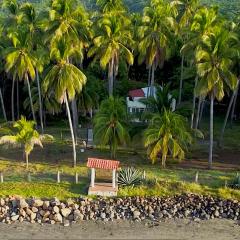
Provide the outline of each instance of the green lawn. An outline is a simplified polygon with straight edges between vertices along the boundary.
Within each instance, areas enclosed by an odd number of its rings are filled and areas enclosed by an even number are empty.
[[[89,181],[88,170],[86,166],[87,157],[97,157],[110,159],[109,149],[90,149],[83,153],[80,152],[80,146],[77,146],[78,168],[72,168],[72,152],[70,136],[67,128],[62,126],[55,126],[47,129],[46,132],[54,135],[56,142],[45,145],[43,149],[35,148],[30,157],[30,162],[29,171],[31,175],[31,182],[26,181],[28,173],[25,169],[25,165],[22,159],[22,150],[17,148],[14,149],[6,146],[0,146],[0,171],[2,171],[4,176],[4,183],[0,183],[0,196],[13,195],[20,195],[26,197],[56,197],[64,199],[86,194]],[[184,168],[176,162],[172,162],[167,169],[161,169],[159,163],[152,165],[147,158],[145,151],[141,146],[141,143],[137,137],[132,144],[126,149],[121,149],[118,153],[117,159],[120,160],[122,167],[129,166],[133,166],[146,171],[147,183],[139,187],[120,189],[119,196],[146,195],[150,195],[167,196],[189,192],[203,194],[209,194],[226,198],[231,198],[240,200],[240,191],[225,188],[225,181],[230,181],[236,174],[237,170],[225,171],[189,168]],[[235,125],[233,129],[227,128],[225,136],[225,145],[224,149],[226,152],[233,152],[237,153],[240,144],[238,140],[240,136],[240,125]],[[200,144],[196,143],[187,154],[187,159],[191,160],[197,156],[204,156],[201,158],[207,158],[208,144]],[[215,139],[219,134],[222,122],[222,119],[216,118],[215,125]],[[97,179],[110,178],[111,174],[110,172],[97,171]],[[61,171],[61,184],[56,184],[57,171]],[[207,122],[203,122],[202,126],[207,140]],[[199,184],[194,183],[196,171],[199,171]],[[75,184],[75,175],[76,171],[79,175],[79,184]],[[220,150],[215,147],[214,154],[218,154]]]

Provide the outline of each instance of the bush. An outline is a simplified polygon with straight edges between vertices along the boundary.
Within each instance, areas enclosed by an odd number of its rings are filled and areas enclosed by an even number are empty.
[[[136,186],[141,184],[142,182],[142,172],[132,167],[131,168],[127,168],[123,169],[119,172],[118,180],[118,184],[121,186]]]
[[[235,189],[240,189],[240,177],[239,173],[237,173],[233,180],[232,180],[230,184],[226,185],[230,188]]]

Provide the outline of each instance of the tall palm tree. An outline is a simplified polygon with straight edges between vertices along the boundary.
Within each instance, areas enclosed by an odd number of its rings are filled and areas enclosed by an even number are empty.
[[[173,1],[172,4],[176,3],[175,4],[179,6],[180,10],[179,8],[180,15],[179,26],[181,30],[180,33],[181,39],[182,37],[183,44],[186,42],[189,36],[189,30],[190,32],[189,26],[190,28],[193,18],[193,17],[199,5],[198,0],[179,0],[181,1]],[[184,66],[185,56],[186,55],[182,54],[181,58],[181,72],[179,88],[178,104],[180,104],[182,99],[183,78],[184,70]]]
[[[187,32],[188,36],[187,40],[186,41],[181,50],[181,54],[188,58],[188,59],[194,67],[195,65],[195,55],[196,51],[202,40],[202,38],[210,29],[216,25],[216,24],[221,22],[221,20],[218,15],[217,9],[215,8],[199,7],[193,17],[190,28],[192,30]],[[202,103],[201,98],[198,99],[198,104],[197,115],[195,112],[196,100],[196,96],[195,91],[193,91],[193,105],[191,119],[191,129],[195,125],[195,130],[198,126],[198,122],[200,110]],[[198,84],[198,75],[196,74],[194,86],[194,90]],[[196,115],[196,119],[194,125],[194,119],[195,115]]]
[[[100,65],[104,70],[108,65],[108,84],[109,96],[113,96],[114,79],[118,73],[118,66],[120,57],[125,60],[129,65],[133,65],[134,58],[129,46],[131,46],[133,42],[131,34],[130,27],[131,21],[127,18],[118,16],[113,14],[108,14],[110,15],[103,16],[98,20],[96,24],[95,35],[93,41],[93,47],[92,45],[88,52],[88,57],[93,57],[94,55],[94,60],[100,60]]]
[[[13,76],[13,81],[15,81],[17,77],[20,81],[23,80],[25,81],[28,87],[28,91],[30,100],[33,119],[36,122],[35,112],[34,112],[31,93],[30,84],[30,80],[34,80],[35,78],[35,69],[37,61],[36,57],[34,56],[32,46],[32,42],[30,41],[28,33],[23,29],[21,28],[16,31],[9,34],[9,40],[11,40],[11,46],[6,49],[5,52],[5,62],[6,60],[5,68],[7,73],[9,73],[10,72]]]
[[[182,116],[175,113],[171,111],[164,110],[163,114],[156,114],[152,119],[150,123],[148,128],[144,131],[144,144],[147,149],[148,154],[153,163],[159,158],[161,157],[162,167],[165,168],[168,154],[170,154],[173,158],[177,158],[181,160],[184,158],[188,145],[192,143],[192,137],[190,133],[187,129],[187,121]]]
[[[198,96],[204,96],[208,95],[210,99],[210,126],[209,161],[209,168],[212,168],[213,152],[213,122],[214,100],[216,98],[220,101],[224,96],[224,91],[228,88],[232,90],[236,88],[237,84],[237,77],[233,74],[231,70],[233,63],[234,49],[231,45],[231,41],[235,38],[232,33],[224,29],[224,25],[220,25],[212,28],[202,37],[202,41],[196,52],[196,56],[197,70],[199,77],[201,78],[196,88],[196,92]]]
[[[161,0],[152,0],[149,6],[145,7],[143,15],[142,25],[139,29],[139,33],[140,41],[138,46],[139,56],[139,62],[141,63],[145,61],[147,67],[151,73],[150,87],[151,87],[150,95],[153,96],[153,88],[155,80],[154,74],[157,67],[162,67],[164,62],[166,58],[169,54],[170,47],[174,41],[173,35],[176,30],[177,26],[175,19],[177,13],[171,5],[165,1]]]
[[[111,152],[111,157],[116,159],[116,151],[118,146],[128,142],[129,138],[128,132],[126,128],[127,114],[126,107],[122,98],[114,98],[110,95],[109,99],[103,100],[97,113],[94,118],[94,138],[95,142],[103,146],[109,145]]]
[[[89,40],[91,37],[91,31],[90,27],[92,23],[91,23],[88,12],[84,8],[77,0],[53,0],[51,2],[50,9],[47,13],[47,18],[44,14],[41,22],[41,26],[43,30],[47,33],[45,41],[49,42],[53,46],[58,39],[64,38],[71,44],[73,48],[78,48],[79,54],[77,59],[69,59],[70,62],[75,61],[76,64],[81,67],[84,56],[84,52],[88,45]],[[77,139],[78,119],[78,115],[76,99],[74,98],[71,103],[73,119],[73,123],[75,139]]]
[[[21,19],[21,24],[28,28],[30,37],[30,40],[33,44],[33,48],[37,50],[35,51],[39,54],[40,53],[42,54],[43,45],[41,42],[42,38],[41,37],[42,32],[39,26],[38,17],[35,9],[33,5],[29,3],[25,3],[20,7],[21,15],[20,13]],[[38,91],[39,111],[40,123],[42,132],[42,134],[44,130],[43,125],[43,115],[42,98],[42,94],[40,85],[39,72],[37,68],[37,66],[35,69],[36,73],[36,79]],[[42,64],[39,60],[37,64],[38,66]],[[41,57],[37,55],[37,60],[41,59]],[[42,67],[38,67],[40,70],[41,68]]]
[[[78,49],[74,49],[69,42],[62,38],[60,40],[56,41],[52,46],[50,54],[51,59],[54,61],[54,65],[51,68],[47,73],[42,86],[44,92],[51,91],[55,91],[55,98],[61,103],[65,103],[67,111],[72,140],[73,152],[73,166],[75,167],[77,163],[76,156],[75,138],[73,130],[72,121],[71,115],[69,107],[69,101],[75,98],[76,93],[80,93],[87,80],[83,72],[73,64],[69,62],[69,59],[74,57],[79,54]]]

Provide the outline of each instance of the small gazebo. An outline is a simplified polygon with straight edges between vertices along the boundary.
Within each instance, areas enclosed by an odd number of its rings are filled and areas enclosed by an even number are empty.
[[[120,163],[119,161],[102,159],[92,158],[88,158],[87,167],[91,169],[91,180],[88,192],[89,195],[110,196],[116,196],[117,194],[118,189],[116,173]],[[95,183],[96,169],[112,170],[112,183],[103,183],[99,182]]]

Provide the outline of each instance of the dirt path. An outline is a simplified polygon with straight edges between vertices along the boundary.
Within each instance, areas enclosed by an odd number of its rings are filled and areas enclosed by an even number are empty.
[[[47,239],[45,240],[54,239],[117,239],[151,239],[186,240],[208,240],[212,239],[223,240],[235,240],[239,239],[240,233],[240,225],[234,221],[226,220],[218,220],[202,221],[199,223],[186,220],[180,220],[176,221],[172,220],[171,221],[163,222],[156,226],[152,226],[151,224],[142,223],[120,222],[113,222],[104,224],[103,222],[84,222],[67,227],[65,227],[58,225],[46,225],[30,224],[26,223],[22,224],[11,224],[13,225],[0,224],[0,239],[8,240],[17,239]]]

